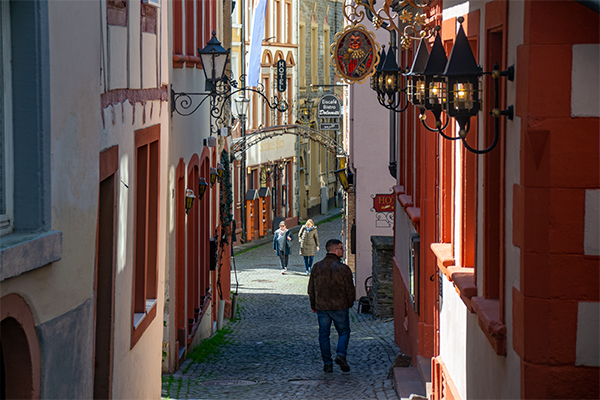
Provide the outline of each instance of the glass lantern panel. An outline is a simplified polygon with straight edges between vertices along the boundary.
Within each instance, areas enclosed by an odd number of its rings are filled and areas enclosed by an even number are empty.
[[[443,105],[446,103],[446,99],[445,82],[443,81],[433,81],[429,82],[428,93],[428,103],[433,106],[436,105]]]

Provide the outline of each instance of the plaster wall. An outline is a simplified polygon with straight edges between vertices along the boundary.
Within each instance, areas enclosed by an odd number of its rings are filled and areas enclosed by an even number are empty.
[[[127,88],[142,88],[142,69],[141,58],[142,54],[141,23],[140,19],[141,11],[141,2],[128,2],[128,32],[127,39],[128,61],[127,69],[128,79]]]
[[[199,109],[189,116],[181,116],[175,111],[171,119],[170,136],[172,139],[172,143],[170,151],[170,165],[176,166],[181,156],[187,164],[194,153],[200,155],[204,146],[204,140],[210,136],[210,103],[210,99],[206,99]],[[176,92],[190,92],[205,93],[205,83],[204,75],[201,69],[184,67],[172,69],[172,89]],[[196,96],[192,99],[194,102],[194,107],[204,98],[200,96]],[[184,112],[182,108],[178,106],[181,111]]]
[[[467,382],[466,391],[468,399],[482,399],[486,398],[509,399],[521,399],[521,366],[520,359],[512,348],[512,332],[507,333],[507,356],[500,356],[496,354],[479,325],[477,315],[467,313],[466,335],[468,346],[466,346],[466,364],[462,366],[466,370]]]
[[[440,354],[462,399],[467,399],[467,368],[465,368],[467,361],[467,317],[468,311],[457,292],[455,291],[453,283],[449,281],[445,274],[439,274],[443,280],[442,285],[442,296],[443,300],[440,309]]]
[[[573,46],[573,54],[571,88],[571,113],[572,117],[600,117],[600,96],[597,90],[590,90],[590,88],[596,88],[600,87],[600,77],[597,72],[600,68],[600,45],[596,44],[579,44]]]
[[[74,4],[72,11],[81,15],[77,19],[61,10],[59,3],[49,2],[50,85],[51,131],[51,179],[52,183],[51,206],[52,229],[62,231],[62,259],[50,265],[2,282],[1,290],[4,295],[12,292],[21,294],[29,305],[33,313],[36,325],[49,321],[81,305],[92,296],[96,233],[98,174],[98,140],[101,123],[97,110],[99,105],[97,67],[100,62],[99,53],[93,53],[77,64],[71,62],[72,52],[87,54],[99,41],[95,33],[99,31],[98,7],[88,3]],[[64,38],[73,36],[73,32],[83,32],[78,41],[69,41]]]
[[[395,179],[391,176],[388,169],[389,161],[389,130],[390,112],[379,104],[376,93],[370,88],[370,78],[363,83],[350,86],[350,99],[353,111],[352,132],[352,164],[355,170],[356,216],[356,277],[357,297],[366,295],[364,284],[367,277],[372,276],[372,255],[371,236],[393,236],[393,218],[388,219],[389,225],[376,223],[377,213],[371,210],[373,206],[373,200],[371,196],[378,194],[390,194],[395,183]],[[389,33],[383,29],[375,31],[377,43],[386,44],[390,41]]]
[[[114,113],[115,124],[106,127],[105,134],[119,144],[119,165],[117,180],[120,184],[117,190],[117,218],[115,296],[114,355],[113,398],[153,398],[160,392],[161,354],[158,350],[162,341],[162,335],[165,275],[167,217],[166,210],[170,193],[167,193],[168,177],[167,163],[169,148],[168,119],[168,102],[155,102],[161,110],[150,115],[138,102],[134,108],[128,101],[117,107],[109,107],[104,110],[105,115]],[[161,123],[160,146],[160,180],[158,254],[158,295],[156,316],[133,348],[131,348],[134,239],[135,159],[134,136],[135,130]],[[142,122],[146,112],[146,122]]]
[[[497,356],[479,325],[477,315],[469,312],[449,281],[444,277],[444,303],[440,319],[440,352],[453,381],[464,398],[485,398],[492,392],[499,398],[520,398],[520,360],[513,348],[512,288],[520,286],[520,249],[513,245],[513,201],[513,186],[520,183],[521,118],[516,115],[513,121],[506,119],[505,149],[505,174],[504,191],[505,195],[504,258],[505,273],[504,282],[505,324],[507,328],[506,339],[507,356]],[[524,6],[522,2],[511,2],[508,8],[508,26],[507,65],[515,65],[517,46],[523,43]],[[478,168],[478,216],[476,261],[478,296],[483,296],[483,255],[484,189],[483,185],[484,165],[482,158],[486,155],[479,157]],[[485,5],[488,1],[472,1],[464,3],[443,4],[463,10],[467,6],[469,12],[480,9],[480,34],[479,47],[480,61],[485,71],[490,70],[491,66],[483,65],[485,50]],[[513,82],[507,82],[506,105],[515,105],[518,75]],[[455,194],[457,214],[462,206],[461,188],[457,186]],[[462,265],[460,243],[455,243],[456,265]],[[479,117],[479,143],[483,143],[484,119]],[[455,237],[462,238],[461,223],[456,221]],[[460,181],[460,168],[457,162],[457,180]],[[456,152],[458,160],[461,152]]]
[[[128,83],[127,40],[127,27],[111,25],[107,27],[107,36],[108,46],[107,63],[108,67],[107,70],[108,80],[107,89],[109,90],[128,87]]]
[[[157,58],[157,53],[158,39],[156,34],[143,32],[141,35],[142,62],[141,75],[142,83],[141,88],[151,88],[160,86],[160,79],[158,73],[159,64],[156,62]]]

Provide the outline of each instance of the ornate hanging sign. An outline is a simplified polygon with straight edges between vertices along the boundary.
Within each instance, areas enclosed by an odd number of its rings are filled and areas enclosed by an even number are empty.
[[[331,47],[332,56],[330,60],[335,69],[336,74],[348,83],[362,82],[374,74],[375,68],[379,62],[379,45],[375,40],[374,34],[370,32],[362,25],[347,26],[343,31],[336,34],[334,42]]]

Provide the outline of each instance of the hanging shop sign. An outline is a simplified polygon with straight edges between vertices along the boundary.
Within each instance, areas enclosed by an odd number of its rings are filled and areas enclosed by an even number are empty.
[[[286,61],[282,59],[277,62],[277,88],[278,92],[285,92],[287,87],[287,68]]]
[[[339,131],[340,129],[340,123],[334,122],[335,123],[324,122],[320,122],[319,125],[319,130],[323,131],[332,130]]]
[[[319,130],[322,131],[339,131],[340,129],[340,123],[338,122],[320,122],[319,125]]]
[[[335,69],[335,73],[348,83],[362,82],[374,74],[375,68],[379,62],[379,45],[375,40],[374,34],[370,32],[362,25],[349,25],[343,31],[336,34],[334,42],[331,47],[332,56],[330,60]]]
[[[338,98],[334,95],[329,94],[324,96],[319,100],[318,107],[318,118],[341,118],[341,106]]]
[[[377,212],[393,212],[395,207],[395,200],[393,192],[392,194],[376,194],[374,197],[372,194],[373,202],[373,209]]]

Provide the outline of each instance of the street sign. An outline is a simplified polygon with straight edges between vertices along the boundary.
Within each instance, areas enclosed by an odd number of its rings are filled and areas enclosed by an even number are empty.
[[[318,104],[318,118],[341,118],[341,106],[338,98],[334,95],[329,94],[322,96]]]
[[[282,59],[277,62],[277,88],[278,92],[285,92],[287,87],[287,77],[286,79],[287,71],[286,61]]]
[[[325,131],[326,130],[340,130],[340,123],[328,123],[320,122],[319,125],[319,130]]]

